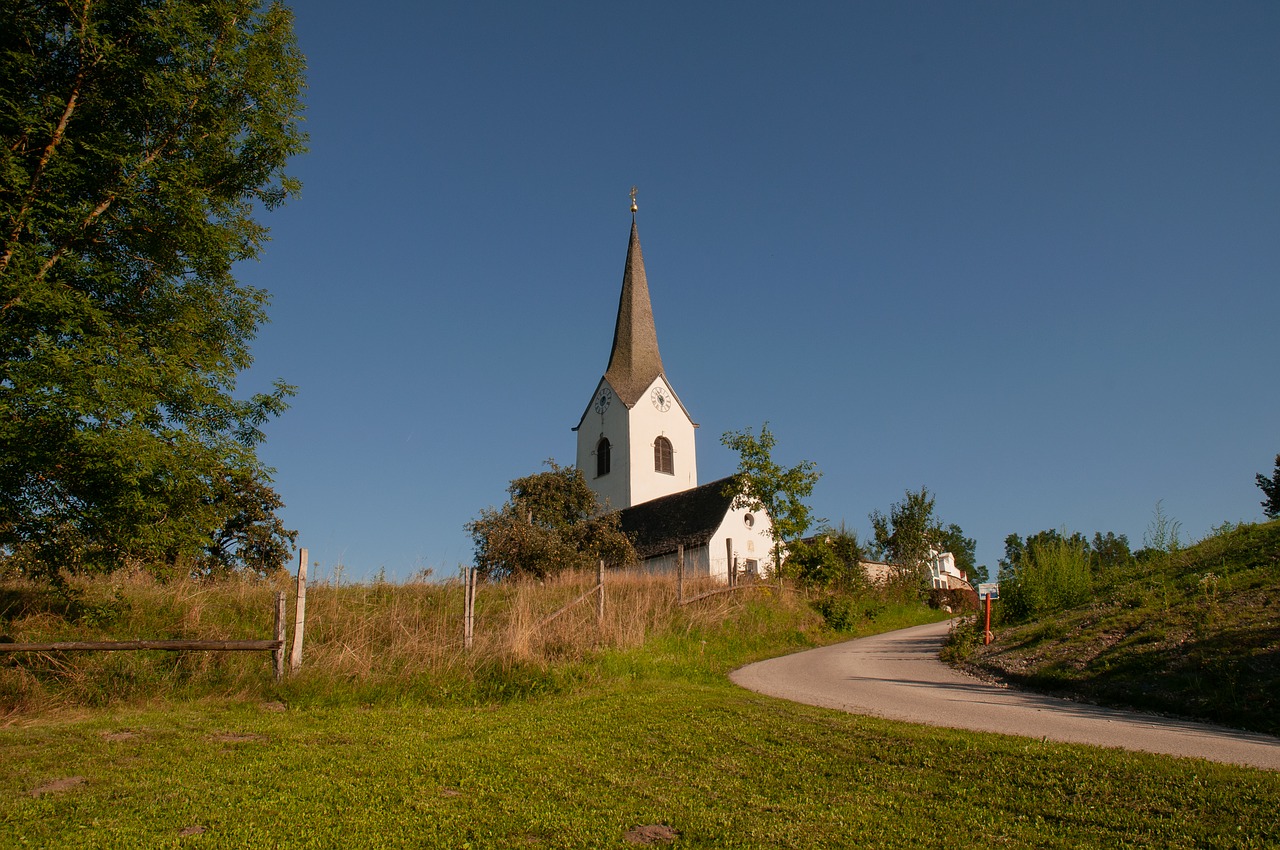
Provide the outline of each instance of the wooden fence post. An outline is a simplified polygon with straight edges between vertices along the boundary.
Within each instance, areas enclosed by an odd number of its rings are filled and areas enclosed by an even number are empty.
[[[305,623],[306,585],[308,553],[307,548],[300,548],[299,553],[299,564],[297,578],[297,589],[295,619],[295,624],[290,661],[290,673],[297,673],[301,668]]]
[[[476,568],[463,566],[464,588],[464,649],[469,650],[473,647],[474,624],[474,609],[477,574]]]
[[[274,640],[278,642],[280,646],[272,651],[275,681],[278,683],[282,681],[284,674],[284,648],[286,628],[285,624],[286,614],[286,599],[284,591],[277,591],[275,597]]]
[[[682,606],[684,597],[683,596],[684,574],[685,565],[684,558],[684,547],[682,543],[677,546],[677,604]]]
[[[728,585],[731,587],[735,584],[735,577],[733,574],[733,543],[732,538],[726,538],[726,577]]]
[[[605,602],[604,579],[604,559],[598,560],[597,575],[597,617],[598,623],[603,623]]]

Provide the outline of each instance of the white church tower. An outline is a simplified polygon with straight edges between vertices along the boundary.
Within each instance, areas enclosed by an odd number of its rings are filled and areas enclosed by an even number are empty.
[[[608,509],[620,509],[697,487],[695,424],[669,384],[661,360],[635,217],[634,189],[632,196],[633,217],[611,354],[606,370],[577,426],[577,466],[600,500]]]

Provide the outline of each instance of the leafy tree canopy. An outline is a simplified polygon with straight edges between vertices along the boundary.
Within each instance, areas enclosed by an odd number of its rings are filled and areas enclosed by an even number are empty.
[[[749,429],[725,432],[720,442],[739,455],[739,468],[727,486],[726,496],[734,496],[733,507],[767,512],[771,519],[775,546],[775,563],[783,542],[797,539],[803,535],[814,521],[812,511],[806,502],[821,474],[812,461],[803,461],[786,469],[774,461],[772,455],[777,440],[764,422],[758,437]]]
[[[788,543],[787,556],[783,569],[785,575],[805,585],[840,592],[851,592],[867,587],[867,576],[860,563],[865,559],[865,549],[854,530],[846,528],[843,523],[837,528],[820,528],[813,537]]]
[[[903,500],[892,504],[887,515],[877,509],[870,514],[873,533],[872,554],[878,558],[924,575],[936,553],[949,552],[954,556],[956,566],[973,585],[987,579],[986,566],[977,566],[975,557],[976,540],[965,537],[961,527],[954,523],[944,526],[934,514],[936,497],[923,486],[919,492],[905,491]]]
[[[273,516],[280,503],[255,452],[263,423],[285,409],[289,386],[241,400],[233,396],[237,374],[251,364],[249,345],[265,316],[266,292],[236,283],[232,263],[257,256],[268,233],[254,215],[279,205],[299,189],[283,171],[288,157],[305,150],[300,122],[304,61],[295,44],[291,14],[283,5],[255,0],[70,0],[6,0],[0,9],[0,438],[0,552],[24,562],[26,571],[56,577],[62,567],[108,569],[130,561],[205,570],[275,558],[294,538]]]
[[[1089,548],[1090,563],[1095,571],[1133,565],[1134,559],[1127,536],[1109,531],[1105,533],[1095,532]]]
[[[508,489],[510,499],[500,508],[487,508],[465,527],[475,543],[476,566],[487,578],[498,579],[525,576],[541,578],[566,570],[593,568],[600,559],[615,567],[634,562],[637,557],[630,542],[620,529],[618,513],[599,515],[599,503],[578,468],[560,466],[548,459],[548,471],[512,480]]]
[[[902,501],[892,503],[888,516],[876,509],[870,515],[874,540],[874,551],[877,556],[889,562],[913,569],[922,570],[927,566],[933,552],[937,551],[944,531],[934,514],[935,497],[923,486],[918,493],[906,490]]]

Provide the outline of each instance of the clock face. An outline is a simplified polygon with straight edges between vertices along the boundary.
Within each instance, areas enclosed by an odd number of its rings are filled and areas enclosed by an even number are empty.
[[[667,411],[671,405],[671,393],[664,387],[658,386],[653,389],[651,396],[651,400],[656,409],[663,412]]]
[[[596,399],[594,407],[597,413],[603,415],[611,403],[612,395],[611,391],[607,387],[602,389]]]

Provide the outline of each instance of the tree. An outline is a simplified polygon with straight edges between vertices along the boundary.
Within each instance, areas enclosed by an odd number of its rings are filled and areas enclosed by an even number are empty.
[[[774,549],[774,564],[780,567],[784,543],[802,537],[813,521],[812,509],[805,503],[821,475],[812,461],[802,461],[791,468],[782,468],[771,457],[777,441],[765,421],[757,438],[750,429],[722,434],[721,443],[739,454],[738,470],[726,486],[725,496],[733,496],[732,508],[766,512],[770,516]]]
[[[943,529],[934,515],[935,497],[923,486],[918,493],[906,490],[902,501],[893,503],[887,516],[878,510],[872,512],[869,517],[872,524],[876,555],[889,562],[900,565],[907,570],[923,573],[935,552],[942,551],[938,548],[943,536]]]
[[[1104,534],[1100,532],[1095,532],[1090,548],[1090,563],[1095,573],[1105,569],[1129,566],[1133,563],[1134,559],[1127,536],[1123,534],[1118,535],[1109,531]]]
[[[279,569],[288,558],[291,546],[296,540],[297,532],[286,528],[275,512],[284,506],[282,500],[267,482],[247,471],[236,469],[217,479],[210,498],[213,515],[222,522],[197,563],[196,571],[212,576],[229,573],[237,569],[247,569],[264,578]]]
[[[1261,503],[1266,517],[1273,520],[1280,519],[1280,454],[1276,455],[1275,466],[1272,476],[1269,480],[1262,474],[1256,474],[1257,486],[1263,491],[1265,498]]]
[[[935,496],[923,486],[919,492],[905,491],[903,500],[892,504],[888,516],[876,509],[869,516],[873,530],[873,552],[878,558],[897,565],[909,574],[914,573],[922,580],[927,578],[930,563],[937,553],[950,552],[954,557],[956,566],[973,585],[986,579],[986,568],[975,565],[976,540],[965,537],[961,527],[954,522],[944,527],[934,514]]]
[[[560,466],[548,459],[548,471],[512,480],[508,488],[510,499],[500,508],[486,508],[466,528],[475,543],[476,567],[487,577],[495,579],[524,576],[542,578],[566,570],[592,568],[601,559],[613,566],[634,562],[636,557],[633,547],[619,527],[619,516],[616,512],[600,516],[600,505],[578,468]]]
[[[1025,546],[1019,534],[1014,533],[1007,535],[1004,542],[1005,556],[998,561],[998,576],[1001,580],[1013,574],[1020,563],[1025,552]]]
[[[236,375],[251,364],[249,345],[266,316],[267,293],[238,284],[231,273],[234,262],[258,256],[268,233],[255,214],[279,206],[300,187],[283,172],[287,159],[305,149],[300,123],[304,60],[296,46],[288,9],[256,0],[66,1],[8,0],[0,11],[0,449],[0,552],[21,559],[27,571],[55,577],[61,567],[109,569],[130,561],[168,564],[250,560],[292,540],[277,523],[249,521],[270,539],[251,544],[237,528],[249,499],[260,516],[272,515],[280,503],[256,454],[263,423],[282,412],[293,389],[282,383],[247,399],[234,398]],[[228,499],[227,482],[241,490]]]

